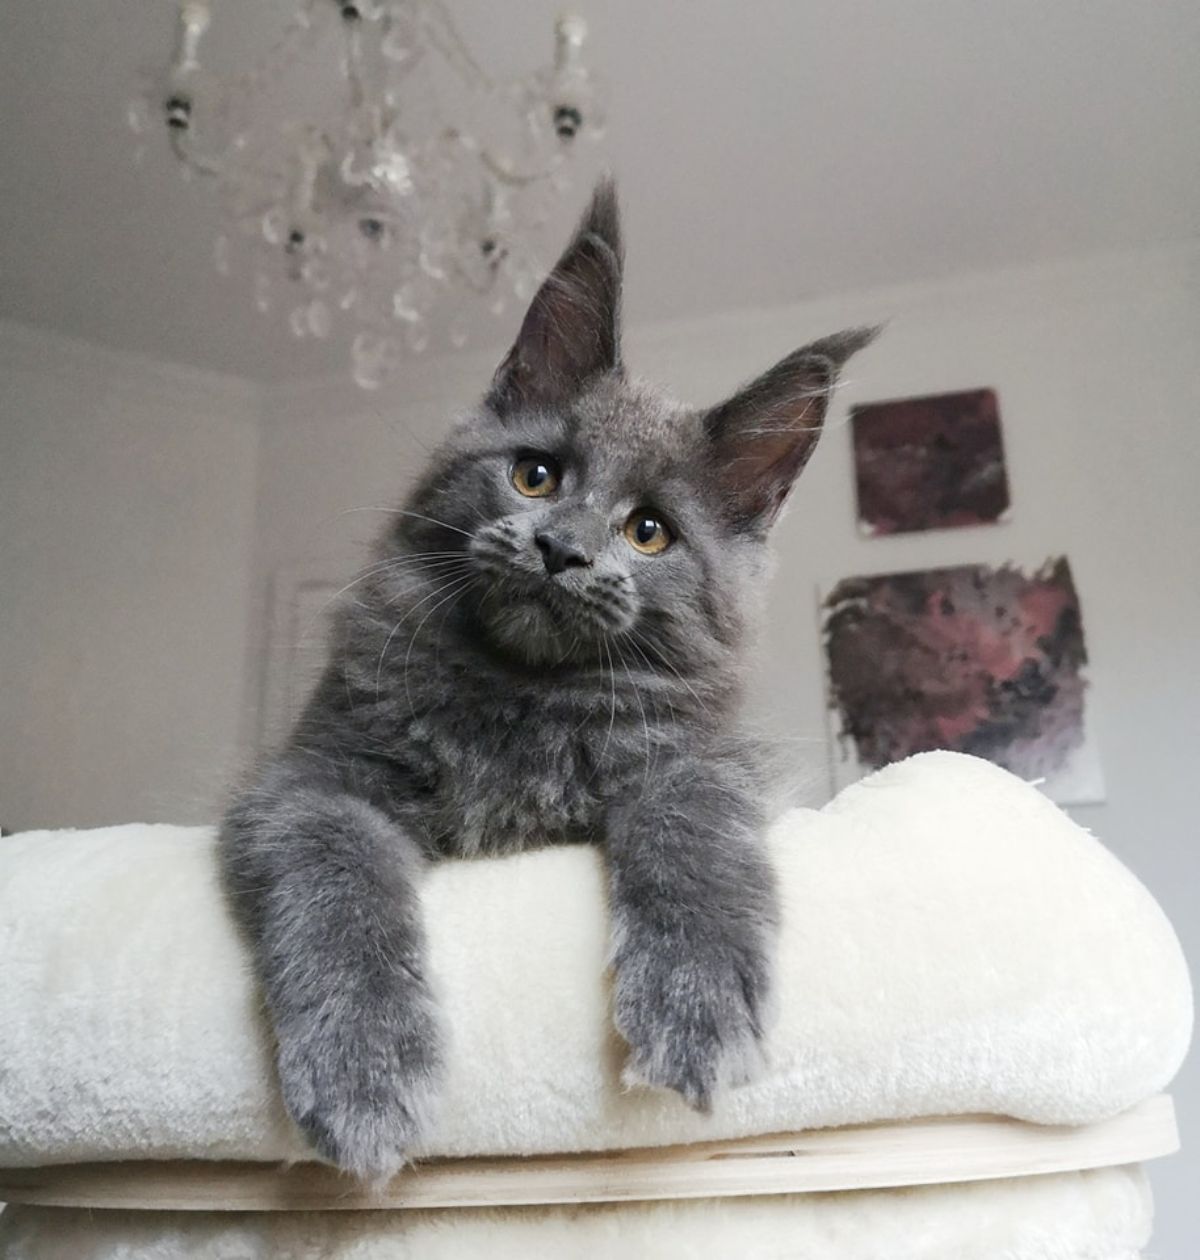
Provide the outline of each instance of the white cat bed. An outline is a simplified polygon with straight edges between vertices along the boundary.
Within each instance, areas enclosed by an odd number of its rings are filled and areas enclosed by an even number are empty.
[[[588,847],[437,866],[425,885],[431,957],[450,1032],[449,1071],[440,1116],[419,1154],[426,1156],[533,1155],[702,1143],[787,1131],[979,1112],[1053,1125],[1088,1126],[1125,1112],[1165,1087],[1181,1061],[1190,1036],[1192,995],[1176,937],[1153,899],[1120,863],[1030,786],[980,760],[937,752],[891,767],[844,791],[823,811],[793,811],[774,828],[771,845],[783,893],[784,921],[768,1075],[719,1099],[711,1116],[697,1116],[673,1096],[620,1087],[622,1049],[609,1021],[602,855]],[[74,833],[32,833],[0,841],[0,980],[6,1016],[0,1031],[0,1168],[37,1168],[53,1181],[53,1165],[116,1160],[302,1160],[311,1157],[277,1101],[267,1036],[244,953],[219,896],[211,830],[133,826]],[[1106,1158],[1036,1165],[1022,1171],[1126,1162],[1171,1148],[1162,1126],[1153,1142],[1108,1148]],[[801,1212],[815,1234],[836,1219],[836,1200],[817,1195]],[[735,1210],[767,1220],[795,1195]],[[998,1166],[936,1175],[947,1181],[1012,1172]],[[4,1219],[6,1228],[38,1228],[39,1208]],[[408,1256],[395,1238],[390,1249],[363,1242],[362,1256]],[[1010,1194],[1050,1194],[1049,1178],[1033,1178]],[[1046,1256],[1110,1255],[1061,1247]],[[1127,1242],[1111,1256],[1130,1257],[1141,1243]],[[463,1230],[477,1217],[457,1212]]]

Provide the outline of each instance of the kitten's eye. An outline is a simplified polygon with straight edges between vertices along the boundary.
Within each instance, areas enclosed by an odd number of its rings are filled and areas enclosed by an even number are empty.
[[[664,523],[651,513],[643,510],[632,513],[624,527],[625,537],[634,548],[643,554],[652,555],[661,553],[672,543],[673,537]]]
[[[514,466],[511,473],[512,484],[519,492],[527,497],[545,497],[553,493],[560,485],[560,474],[557,464],[550,458],[543,456],[531,456],[518,461]]]

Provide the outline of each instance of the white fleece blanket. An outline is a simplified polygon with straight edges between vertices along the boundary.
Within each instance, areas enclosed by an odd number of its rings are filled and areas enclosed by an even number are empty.
[[[935,1114],[991,1111],[1041,1122],[1080,1123],[1106,1117],[1165,1087],[1181,1062],[1191,1031],[1191,996],[1185,964],[1173,931],[1153,899],[1122,864],[1032,787],[981,760],[935,752],[895,765],[846,790],[822,811],[793,811],[777,824],[770,839],[783,893],[784,920],[768,1075],[719,1099],[711,1117],[698,1116],[672,1095],[620,1087],[621,1045],[610,1026],[606,972],[607,923],[601,853],[582,847],[438,866],[425,883],[431,959],[450,1031],[449,1068],[440,1116],[420,1154],[529,1153],[651,1145]],[[308,1154],[278,1102],[260,1001],[217,886],[212,830],[128,825],[87,832],[27,833],[0,843],[0,1166],[133,1157],[290,1158]]]
[[[193,1212],[136,1213],[13,1209],[0,1218],[0,1254],[8,1260],[328,1260],[523,1260],[546,1256],[559,1260],[809,1260],[1137,1260],[1150,1235],[1152,1207],[1144,1177],[1137,1168],[1110,1168],[1090,1172],[900,1190],[588,1206],[430,1212],[221,1213]]]

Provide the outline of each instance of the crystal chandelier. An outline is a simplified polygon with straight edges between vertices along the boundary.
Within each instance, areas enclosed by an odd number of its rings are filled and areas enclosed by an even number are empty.
[[[568,184],[568,172],[581,144],[603,133],[595,81],[581,59],[586,27],[579,17],[563,17],[556,23],[554,62],[517,83],[495,83],[473,56],[442,0],[303,0],[276,42],[256,64],[236,78],[220,81],[200,57],[211,14],[207,4],[189,0],[179,10],[175,52],[166,70],[149,75],[129,110],[130,127],[142,136],[161,127],[185,178],[202,177],[218,188],[226,223],[213,248],[218,272],[251,271],[256,304],[263,311],[283,308],[293,336],[325,338],[339,322],[352,328],[353,377],[364,388],[378,387],[404,351],[424,351],[435,327],[456,347],[466,343],[465,307],[474,299],[499,315],[510,298],[527,299],[539,276],[532,241]],[[333,70],[332,90],[310,90]]]

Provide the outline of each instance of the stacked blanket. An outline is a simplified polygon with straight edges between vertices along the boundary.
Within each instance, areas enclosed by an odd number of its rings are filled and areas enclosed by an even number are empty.
[[[885,769],[843,792],[823,810],[789,812],[769,838],[785,907],[768,1074],[719,1099],[710,1117],[694,1114],[672,1095],[620,1087],[622,1046],[610,1027],[603,854],[586,846],[434,867],[424,888],[433,972],[451,1034],[444,1103],[419,1155],[525,1154],[656,1145],[921,1116],[984,1112],[1049,1123],[1084,1123],[1113,1115],[1165,1087],[1180,1064],[1191,1034],[1191,996],[1185,963],[1169,922],[1132,874],[1034,788],[981,760],[934,752]],[[267,1030],[245,952],[219,896],[212,829],[128,825],[94,831],[27,833],[0,842],[0,1167],[107,1159],[192,1157],[271,1160],[309,1157],[277,1098]],[[1029,1195],[1028,1220],[1078,1219],[1070,1204],[1104,1198],[1120,1225],[1093,1213],[1087,1227],[1111,1233],[1110,1250],[1011,1251],[1012,1256],[1133,1256],[1150,1219],[1138,1176],[1112,1170],[1079,1176],[867,1196],[917,1220],[944,1212],[952,1235],[951,1194],[1002,1220],[1006,1195]],[[261,1241],[230,1256],[434,1256],[445,1218],[368,1213],[344,1216],[345,1253],[331,1243],[332,1217],[239,1223]],[[772,1200],[578,1210],[599,1237],[691,1210],[766,1230],[789,1203],[801,1233],[843,1235],[864,1208],[840,1216],[842,1196],[794,1196]],[[74,1215],[30,1210],[3,1218],[9,1248],[50,1216],[69,1234]],[[566,1209],[510,1213],[506,1229],[558,1228]],[[370,1242],[389,1217],[418,1248]],[[267,1242],[271,1230],[291,1230],[324,1246]],[[977,1253],[959,1245],[894,1254],[969,1257]],[[454,1213],[462,1229],[484,1228],[477,1213]],[[825,1256],[818,1244],[779,1255]],[[204,1229],[233,1229],[236,1221],[214,1217]]]
[[[0,1254],[7,1260],[480,1260],[729,1260],[730,1256],[754,1260],[1136,1260],[1151,1231],[1151,1204],[1144,1178],[1136,1169],[1104,1169],[1091,1172],[902,1190],[650,1203],[444,1212],[206,1213],[129,1213],[20,1209],[6,1227],[0,1216]]]

